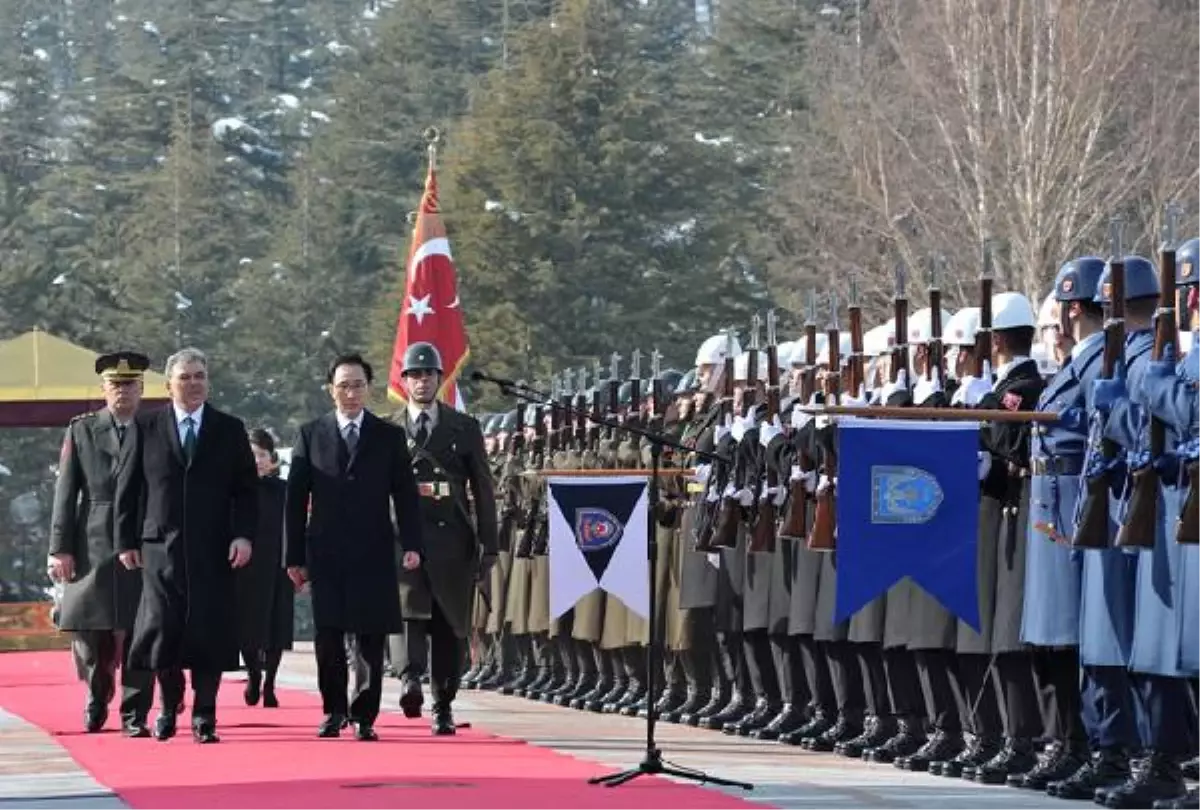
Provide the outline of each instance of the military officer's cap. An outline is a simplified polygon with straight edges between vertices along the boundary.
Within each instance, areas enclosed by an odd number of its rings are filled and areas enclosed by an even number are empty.
[[[421,370],[443,372],[442,359],[436,347],[427,342],[418,342],[410,345],[404,352],[402,367],[402,374],[407,374],[413,371]]]
[[[95,372],[105,380],[124,381],[138,380],[142,379],[145,371],[149,368],[150,362],[148,357],[136,352],[120,351],[99,356],[95,362]]]
[[[1095,297],[1098,285],[1106,266],[1105,260],[1092,256],[1086,256],[1073,259],[1067,262],[1059,269],[1054,282],[1054,296],[1059,302],[1080,301],[1092,301]]]
[[[1200,284],[1200,239],[1194,238],[1179,246],[1176,251],[1176,285],[1180,287]]]
[[[1144,257],[1132,255],[1124,258],[1125,274],[1125,297],[1127,301],[1158,296],[1160,292],[1157,270],[1154,264]],[[1107,265],[1099,281],[1093,302],[1102,304],[1109,303],[1111,292],[1110,269]]]

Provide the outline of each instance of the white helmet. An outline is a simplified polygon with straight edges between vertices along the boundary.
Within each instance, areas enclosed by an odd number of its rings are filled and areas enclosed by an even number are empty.
[[[732,344],[732,353],[735,357],[741,353],[741,347],[736,337],[728,337],[722,333],[706,339],[699,348],[693,365],[698,366],[710,364],[719,364],[723,363],[729,351],[728,346]]]
[[[1005,292],[994,295],[992,301],[992,330],[1004,330],[1024,327],[1035,328],[1037,324],[1037,318],[1031,303],[1024,294],[1012,292]]]
[[[927,343],[932,337],[932,309],[927,307],[919,310],[911,314],[908,319],[908,343],[913,344],[920,344]],[[951,313],[943,308],[941,312],[941,326],[944,334],[945,326],[951,318]]]
[[[890,351],[894,346],[894,337],[895,327],[893,318],[884,324],[874,327],[866,332],[863,339],[864,355],[869,358],[877,357]]]
[[[852,350],[851,337],[849,332],[839,332],[839,360],[841,365],[845,365]],[[817,364],[828,364],[830,359],[829,354],[828,338],[826,338],[825,343],[818,351],[817,360]]]
[[[975,342],[975,336],[980,324],[980,309],[976,307],[967,307],[957,311],[943,326],[943,343],[952,346],[973,346]]]
[[[750,352],[746,352],[737,356],[734,362],[734,381],[744,381],[748,380]],[[766,382],[768,378],[767,359],[766,353],[760,350],[758,353],[758,359],[757,376],[759,381]]]

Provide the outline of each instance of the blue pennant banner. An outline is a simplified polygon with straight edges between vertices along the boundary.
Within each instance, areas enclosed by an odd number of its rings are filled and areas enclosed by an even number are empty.
[[[907,575],[947,609],[978,632],[979,612],[976,565],[979,500],[978,474],[979,424],[966,422],[931,422],[854,419],[838,422],[837,550],[836,622],[844,621]]]

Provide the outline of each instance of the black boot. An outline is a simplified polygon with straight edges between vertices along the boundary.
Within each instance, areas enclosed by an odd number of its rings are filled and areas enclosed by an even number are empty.
[[[1092,753],[1091,757],[1074,774],[1062,781],[1048,783],[1046,790],[1049,795],[1064,799],[1083,800],[1092,800],[1097,789],[1116,787],[1124,783],[1130,776],[1129,758],[1124,751],[1113,749],[1103,749]]]
[[[807,750],[820,753],[833,752],[839,743],[843,743],[855,738],[862,733],[863,729],[861,716],[842,713],[838,718],[837,722],[823,734],[810,740],[801,746]]]
[[[961,755],[966,745],[961,732],[937,729],[916,752],[909,756],[898,757],[892,764],[899,769],[916,772],[931,771],[933,763],[943,763],[955,759]]]
[[[611,682],[609,691],[598,697],[594,700],[588,703],[587,710],[599,713],[604,712],[604,707],[614,703],[622,697],[629,686],[623,670],[619,670],[614,676]]]
[[[997,737],[974,735],[956,756],[943,760],[939,760],[929,763],[927,769],[929,773],[949,778],[960,778],[972,779],[977,768],[997,755],[1003,748],[1003,740]]]
[[[749,736],[755,739],[764,740],[777,740],[782,735],[790,733],[802,727],[807,720],[804,710],[796,708],[793,703],[784,703],[780,709],[769,721],[765,726],[751,731]]]
[[[898,721],[897,732],[880,746],[866,749],[861,756],[864,761],[880,763],[892,763],[901,758],[911,756],[917,752],[926,741],[926,736],[919,721],[913,719],[903,720]]]
[[[848,758],[862,758],[864,751],[881,747],[895,734],[897,724],[894,718],[890,716],[870,716],[863,732],[855,738],[839,744],[835,748],[835,753]]]
[[[247,706],[253,706],[258,704],[261,695],[262,681],[262,670],[258,667],[257,663],[248,668],[248,678],[243,693],[244,701]]]
[[[999,753],[975,769],[973,779],[980,784],[1000,785],[1006,783],[1010,776],[1023,776],[1035,768],[1038,762],[1032,739],[1009,738]]]
[[[604,713],[619,714],[624,714],[630,709],[636,707],[637,703],[642,700],[646,693],[645,683],[639,678],[630,676],[625,691],[603,709]],[[636,709],[634,709],[633,715],[636,716]]]
[[[728,694],[722,686],[717,685],[710,690],[707,701],[701,703],[700,707],[688,712],[680,712],[679,722],[685,725],[698,726],[704,721],[722,710],[728,703]]]
[[[279,708],[279,703],[275,692],[277,674],[282,658],[283,650],[268,650],[265,655],[265,675],[263,685],[262,701],[264,708]]]
[[[1126,782],[1107,791],[1103,804],[1110,808],[1144,808],[1158,801],[1177,799],[1187,793],[1187,787],[1183,779],[1180,766],[1175,758],[1152,750],[1145,759]]]
[[[1036,766],[1025,774],[1012,774],[1006,782],[1011,787],[1040,791],[1045,790],[1050,783],[1064,780],[1077,771],[1087,759],[1086,753],[1071,745],[1055,740],[1042,754]]]
[[[827,732],[834,724],[834,720],[827,714],[818,708],[812,714],[809,720],[798,728],[790,732],[780,734],[776,741],[783,744],[805,747],[807,741],[814,740]]]
[[[723,733],[741,736],[748,736],[750,732],[765,727],[779,711],[779,705],[771,702],[768,698],[763,697],[756,700],[752,711],[733,723],[727,723],[722,729]]]
[[[678,710],[686,701],[688,697],[682,682],[675,682],[666,686],[654,705],[656,716],[661,719],[667,714]],[[639,710],[639,716],[646,717],[648,712]]]
[[[750,699],[735,689],[732,693],[729,702],[717,712],[704,718],[698,725],[703,728],[714,729],[722,729],[726,723],[734,722],[752,711],[754,705]]]

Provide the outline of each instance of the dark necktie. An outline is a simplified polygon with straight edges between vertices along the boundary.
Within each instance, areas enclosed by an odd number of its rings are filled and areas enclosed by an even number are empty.
[[[427,413],[422,412],[418,418],[418,427],[415,438],[416,443],[423,446],[427,443],[429,431],[428,426],[429,417]]]
[[[122,424],[118,424],[117,427],[118,441],[119,445],[123,444],[124,437],[126,433],[126,425]]]
[[[354,455],[359,439],[359,433],[357,425],[352,422],[347,425],[345,432],[345,442],[350,455]]]
[[[196,444],[195,420],[189,416],[182,421],[186,429],[182,448],[186,462],[190,465],[194,456]]]

